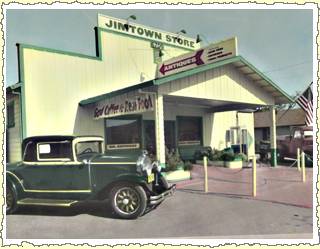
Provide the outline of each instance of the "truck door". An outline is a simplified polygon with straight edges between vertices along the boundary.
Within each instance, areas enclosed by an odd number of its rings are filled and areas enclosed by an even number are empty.
[[[291,157],[294,156],[292,157],[296,156],[296,154],[297,148],[301,148],[302,147],[303,137],[302,131],[299,129],[295,129],[289,145],[289,153]]]

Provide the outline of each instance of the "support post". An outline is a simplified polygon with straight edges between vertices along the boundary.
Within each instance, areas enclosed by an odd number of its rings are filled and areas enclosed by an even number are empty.
[[[155,117],[155,127],[156,147],[156,152],[157,160],[159,160],[162,168],[165,168],[165,144],[164,129],[164,125],[163,104],[163,95],[159,94],[155,94],[155,107],[154,111]]]
[[[253,155],[253,159],[251,160],[253,160],[252,173],[252,196],[255,197],[256,197],[256,157],[257,156]]]
[[[276,136],[276,117],[275,108],[273,105],[270,110],[271,122],[270,131],[270,135],[271,153],[271,165],[272,167],[276,167],[277,165],[277,153]]]
[[[207,164],[208,164],[207,157],[205,156],[203,157],[204,169],[204,190],[206,194],[208,191],[208,179]]]
[[[301,171],[300,162],[301,162],[300,159],[300,148],[297,148],[297,165],[298,171]]]
[[[305,155],[304,151],[302,151],[301,156],[301,160],[302,174],[302,182],[305,182],[306,181],[305,166]]]

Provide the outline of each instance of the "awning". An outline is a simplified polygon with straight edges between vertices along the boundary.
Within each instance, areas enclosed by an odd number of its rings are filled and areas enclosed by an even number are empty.
[[[152,80],[121,89],[100,95],[79,101],[79,105],[82,106],[92,104],[97,102],[124,94],[134,90],[141,89],[152,86],[157,86],[168,82],[186,77],[209,70],[214,68],[221,67],[226,65],[231,64],[244,75],[254,82],[254,84],[257,84],[262,90],[267,92],[272,95],[275,99],[275,104],[282,104],[294,102],[294,100],[284,91],[278,86],[270,79],[250,63],[241,56],[234,56],[234,57],[219,61],[215,63],[203,65],[186,71],[177,73],[172,75]]]

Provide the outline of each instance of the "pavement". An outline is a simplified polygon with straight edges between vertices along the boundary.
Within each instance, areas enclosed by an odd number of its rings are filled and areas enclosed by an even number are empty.
[[[230,169],[218,167],[208,167],[209,183],[209,193],[203,193],[203,166],[195,165],[191,173],[193,179],[177,183],[177,190],[173,197],[167,199],[156,208],[135,220],[123,220],[115,218],[107,204],[99,202],[82,203],[71,208],[37,207],[32,206],[21,208],[16,215],[6,215],[5,234],[7,239],[16,239],[20,240],[37,239],[156,239],[198,239],[192,243],[199,243],[205,239],[211,239],[219,241],[225,239],[231,243],[233,239],[293,239],[312,239],[314,228],[312,201],[312,168],[307,168],[307,181],[302,184],[300,172],[295,168],[285,167],[269,168],[271,167],[257,167],[257,197],[252,197],[252,168]]]
[[[97,203],[86,203],[73,208],[26,207],[15,214],[6,216],[6,238],[23,240],[36,239],[50,239],[50,243],[56,243],[51,239],[79,239],[83,240],[92,239],[148,239],[154,243],[154,239],[183,239],[187,238],[200,239],[192,243],[203,243],[203,239],[217,239],[220,243],[221,239],[227,239],[228,243],[232,243],[232,239],[292,239],[292,243],[297,239],[312,239],[313,227],[313,214],[311,209],[246,199],[220,196],[215,194],[206,194],[199,192],[177,189],[175,194],[164,201],[161,205],[135,220],[124,220],[115,218],[105,204]],[[10,243],[20,243],[15,240]],[[184,239],[187,244],[191,243]]]
[[[252,197],[252,168],[248,167],[240,169],[234,169],[212,166],[208,166],[208,192],[223,196],[227,196],[257,200],[290,205],[307,208],[312,208],[313,204],[313,168],[306,168],[306,182],[302,182],[301,172],[295,167],[282,166],[270,167],[260,164],[257,168],[257,193],[256,197]],[[195,165],[191,173],[191,180],[181,181],[177,183],[177,188],[190,191],[204,191],[204,170],[202,165]]]

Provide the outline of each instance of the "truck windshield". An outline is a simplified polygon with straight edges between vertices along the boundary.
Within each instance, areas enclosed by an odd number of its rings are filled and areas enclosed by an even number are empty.
[[[306,130],[308,131],[304,131],[304,137],[313,137],[313,131],[312,131]]]
[[[88,153],[102,153],[101,148],[101,142],[99,141],[83,141],[85,142],[80,142],[76,144],[76,155],[79,156]]]

